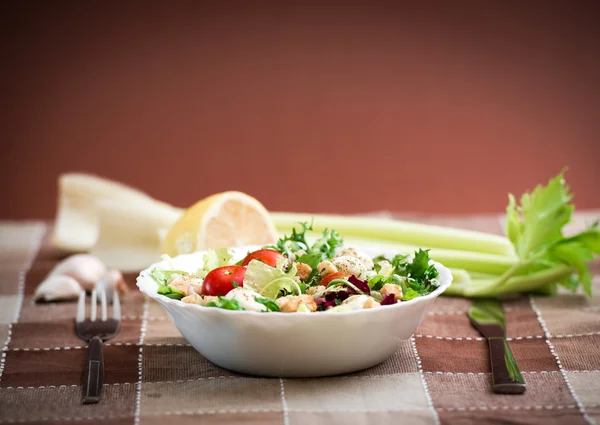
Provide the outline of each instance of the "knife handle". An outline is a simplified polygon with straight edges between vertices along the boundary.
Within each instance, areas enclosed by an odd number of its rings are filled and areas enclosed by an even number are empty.
[[[490,353],[491,367],[492,371],[493,389],[495,393],[510,394],[520,394],[524,393],[526,389],[526,385],[507,342],[504,337],[492,337],[488,339]]]

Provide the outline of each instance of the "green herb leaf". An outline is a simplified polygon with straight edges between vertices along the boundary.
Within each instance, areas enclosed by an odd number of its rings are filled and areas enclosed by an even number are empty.
[[[310,247],[306,239],[306,231],[313,230],[312,221],[309,225],[307,222],[300,222],[301,230],[297,232],[296,227],[292,228],[292,232],[289,236],[285,235],[277,241],[275,245],[269,246],[268,247],[276,250],[284,254],[297,251],[302,249],[303,250],[308,251]]]
[[[384,256],[380,255],[373,259],[374,263],[386,260],[393,266],[392,274],[388,276],[389,270],[386,270],[386,275],[378,274],[369,280],[369,285],[372,290],[378,291],[386,284],[392,283],[401,286],[403,290],[403,294],[407,294],[411,297],[423,295],[427,295],[438,287],[439,283],[436,279],[439,273],[435,265],[430,264],[429,250],[424,250],[420,249],[414,253],[413,261],[408,261],[408,255],[404,254],[397,254],[392,259],[388,259]],[[381,267],[378,272],[382,272]],[[405,301],[408,298],[404,297]]]
[[[403,293],[402,299],[405,301],[407,301],[418,297],[422,295],[417,291],[411,288],[407,288]]]
[[[267,309],[267,311],[270,311],[279,312],[280,310],[276,302],[272,300],[264,298],[256,297],[255,296],[255,300],[259,303],[264,305]]]
[[[245,310],[239,303],[236,299],[228,299],[222,296],[219,296],[217,301],[213,301],[209,302],[204,306],[209,307],[213,307],[225,309],[230,310]]]
[[[298,282],[297,284],[300,289],[300,294],[305,294],[306,292],[307,284],[303,282]]]
[[[335,254],[337,248],[343,245],[343,239],[337,231],[332,229],[332,230],[325,229],[322,233],[322,237],[317,240],[308,251],[308,253],[313,254],[321,253],[323,259],[331,259]]]
[[[395,272],[400,274],[405,275],[406,264],[407,264],[406,260],[409,255],[407,254],[396,254],[391,260],[382,255],[379,255],[373,258],[373,262],[375,263],[375,270],[379,272],[380,267],[377,263],[381,261],[388,261],[396,271]]]
[[[422,282],[426,285],[430,283],[432,279],[435,279],[439,273],[435,266],[429,264],[430,259],[428,254],[429,250],[425,250],[419,249],[416,253],[412,261],[406,264],[406,270],[409,275],[407,276]]]
[[[313,230],[313,223],[300,222],[301,229],[297,231],[295,226],[290,235],[285,235],[277,241],[276,245],[268,247],[288,255],[292,253],[303,249],[308,256],[303,262],[310,265],[315,268],[318,263],[324,259],[331,259],[335,254],[336,249],[343,245],[343,239],[337,231],[326,229],[322,232],[322,236],[311,246],[307,241],[305,232]]]
[[[321,253],[314,253],[312,254],[305,254],[301,256],[297,259],[298,262],[303,263],[309,265],[312,269],[316,269],[319,263],[322,261],[323,257]]]

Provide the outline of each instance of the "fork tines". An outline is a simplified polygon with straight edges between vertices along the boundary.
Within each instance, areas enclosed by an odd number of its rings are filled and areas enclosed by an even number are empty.
[[[94,322],[97,318],[97,307],[98,297],[100,300],[100,320],[105,321],[107,320],[107,304],[106,290],[103,284],[99,284],[92,290],[91,297],[91,311],[89,320]],[[86,320],[85,309],[86,311],[85,304],[86,292],[82,290],[79,296],[76,320],[79,323]],[[119,321],[121,316],[119,295],[117,290],[114,288],[112,296],[112,319]]]

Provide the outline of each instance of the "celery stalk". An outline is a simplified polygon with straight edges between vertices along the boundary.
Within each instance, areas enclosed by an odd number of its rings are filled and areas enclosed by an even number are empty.
[[[499,279],[500,275],[499,274],[495,274],[480,272],[472,271],[468,271],[470,278],[476,280],[484,280],[488,279],[490,280],[495,279]]]
[[[523,293],[535,291],[547,285],[555,283],[567,278],[573,274],[573,268],[566,265],[561,265],[556,267],[538,272],[522,276],[517,276],[507,279],[502,285],[498,285],[498,279],[472,280],[470,285],[464,287],[462,291],[462,295],[468,297],[494,297],[518,293]]]
[[[453,282],[443,293],[442,295],[445,296],[464,297],[464,292],[467,287],[468,287],[469,283],[463,282]]]
[[[463,269],[451,268],[450,269],[453,279],[453,284],[457,283],[461,284],[462,283],[467,283],[471,282],[471,277],[468,271]]]
[[[470,274],[467,270],[456,268],[449,268],[453,277],[453,282],[470,282],[471,278]]]
[[[514,258],[504,256],[474,252],[437,249],[431,249],[429,257],[447,267],[466,269],[470,272],[477,272],[494,275],[501,274],[505,272],[515,265],[517,260]]]
[[[558,293],[558,284],[556,283],[551,283],[531,291],[531,293],[537,295],[550,296],[557,295]]]
[[[447,267],[453,268],[464,269],[470,272],[477,272],[492,275],[500,275],[506,272],[517,264],[518,259],[513,257],[475,252],[432,248],[429,253],[430,258],[442,264]],[[382,252],[387,250],[411,254],[420,248],[431,248],[428,246],[413,246],[400,244],[388,241],[353,237],[344,237],[345,244],[349,245],[366,246],[381,249]]]
[[[341,235],[364,237],[391,241],[404,244],[425,247],[478,252],[483,253],[510,256],[514,255],[514,249],[509,240],[502,236],[467,230],[395,220],[365,217],[353,217],[323,214],[315,214],[272,212],[271,216],[279,231],[288,231],[299,222],[310,222],[314,220],[314,231],[321,231],[327,228],[339,231]]]
[[[500,276],[469,271],[461,269],[450,268],[453,278],[453,282],[450,288],[445,291],[443,295],[448,296],[473,296],[469,293],[477,293],[477,296],[487,296],[489,293],[489,287],[492,283],[496,284]],[[539,295],[554,295],[558,292],[557,283],[544,283],[548,280],[554,279],[563,275],[563,273],[568,274],[566,270],[554,270],[551,274],[545,275],[535,275],[534,278],[539,280],[535,281],[535,285],[542,285],[529,290],[523,289],[524,292],[530,292]],[[513,280],[511,285],[520,285],[522,281]],[[515,287],[511,293],[517,292]]]

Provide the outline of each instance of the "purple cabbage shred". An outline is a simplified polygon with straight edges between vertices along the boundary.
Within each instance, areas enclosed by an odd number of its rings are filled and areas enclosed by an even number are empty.
[[[325,296],[315,299],[316,304],[320,307],[329,308],[340,304],[350,296],[358,294],[356,290],[348,286],[344,286],[336,291],[328,292]],[[367,281],[360,280],[354,276],[350,276],[347,280],[365,294],[370,295],[370,289]]]
[[[352,275],[348,279],[348,281],[354,285],[360,290],[367,295],[370,295],[370,288],[367,281],[363,281]],[[347,288],[353,292],[351,293],[357,293],[351,288]]]
[[[387,294],[383,299],[380,304],[383,305],[391,305],[397,303],[397,301],[394,294]]]

